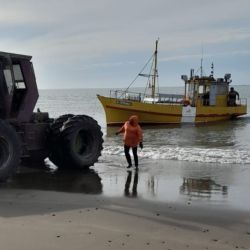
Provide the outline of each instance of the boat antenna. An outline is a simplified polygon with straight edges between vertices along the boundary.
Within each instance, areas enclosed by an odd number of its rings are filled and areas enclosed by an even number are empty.
[[[202,55],[201,60],[200,73],[201,78],[203,75],[203,43],[202,45]]]
[[[211,75],[209,76],[213,77],[214,71],[214,63],[212,61],[211,68]]]

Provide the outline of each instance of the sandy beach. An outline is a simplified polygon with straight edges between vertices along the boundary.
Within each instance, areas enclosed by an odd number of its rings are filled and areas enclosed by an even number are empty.
[[[250,214],[248,210],[243,210],[224,205],[213,204],[205,202],[194,202],[190,199],[182,202],[178,201],[158,201],[136,198],[132,195],[128,196],[108,196],[102,192],[95,191],[87,185],[93,185],[93,175],[85,175],[80,185],[83,189],[79,192],[71,187],[64,191],[59,189],[63,183],[63,178],[47,173],[43,170],[26,170],[17,175],[0,189],[0,233],[1,249],[9,250],[18,249],[95,249],[250,249]],[[37,183],[36,176],[40,176],[44,187],[34,185],[33,190],[24,177],[31,178],[33,173],[33,183]],[[121,169],[119,173],[123,173],[126,181],[127,170]],[[105,184],[104,178],[101,174],[101,185]],[[43,174],[46,175],[47,181],[43,178]]]
[[[250,250],[250,0],[199,1],[195,0],[121,1],[83,1],[77,0],[49,1],[1,1],[0,80],[0,250]],[[138,116],[129,124],[130,116]],[[128,154],[128,145],[132,159],[131,163]]]

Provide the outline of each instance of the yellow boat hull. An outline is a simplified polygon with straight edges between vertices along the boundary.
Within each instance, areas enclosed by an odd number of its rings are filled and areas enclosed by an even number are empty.
[[[119,125],[125,122],[132,115],[137,115],[139,118],[141,124],[177,124],[189,122],[196,123],[202,123],[220,121],[227,120],[243,115],[247,113],[247,109],[246,105],[241,105],[232,107],[224,106],[226,107],[209,106],[185,107],[180,104],[163,104],[157,103],[154,104],[150,103],[146,103],[124,99],[119,99],[110,97],[106,97],[98,95],[97,96],[102,104],[106,115],[106,121],[107,125]]]

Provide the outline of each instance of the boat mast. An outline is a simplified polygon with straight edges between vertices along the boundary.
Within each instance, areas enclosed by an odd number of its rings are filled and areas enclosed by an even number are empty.
[[[155,95],[155,90],[158,74],[157,65],[157,61],[158,45],[158,40],[156,40],[156,45],[154,55],[154,71],[152,75],[152,97],[154,101]]]

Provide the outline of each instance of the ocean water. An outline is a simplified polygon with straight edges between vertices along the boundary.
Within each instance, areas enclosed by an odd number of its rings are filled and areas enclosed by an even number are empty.
[[[250,114],[236,120],[200,125],[163,126],[159,127],[143,127],[144,137],[144,148],[138,152],[139,156],[139,172],[126,170],[126,163],[123,151],[122,137],[115,135],[117,128],[107,128],[104,111],[95,94],[109,95],[109,89],[69,89],[67,90],[41,90],[37,106],[43,111],[48,111],[51,117],[55,118],[66,113],[90,115],[99,122],[104,135],[104,149],[98,162],[94,166],[88,176],[76,174],[60,175],[60,178],[56,177],[48,187],[61,191],[77,190],[76,183],[80,183],[78,191],[84,193],[85,188],[91,193],[95,193],[118,197],[125,196],[133,198],[164,202],[181,202],[205,205],[221,205],[250,211],[250,199],[248,193],[250,189]],[[247,99],[248,107],[250,113],[250,86],[235,86],[241,97]],[[48,188],[47,183],[52,180],[49,173],[38,173],[39,185],[37,189]],[[164,93],[182,93],[182,88],[165,88]],[[18,179],[25,178],[24,185],[28,183],[27,179],[32,178],[19,175]],[[75,184],[72,190],[72,179]],[[35,188],[32,181],[32,188]],[[98,185],[93,184],[98,181]],[[20,179],[17,183],[21,183]]]
[[[144,143],[145,147],[142,153],[141,151],[139,156],[154,160],[161,159],[194,162],[215,163],[250,164],[250,115],[245,116],[236,120],[203,125],[193,125],[150,127],[144,127]],[[121,144],[121,138],[114,135],[117,128],[107,128],[104,111],[95,94],[109,95],[109,89],[70,89],[68,90],[40,90],[40,98],[37,105],[42,111],[48,111],[51,117],[57,117],[60,115],[68,113],[79,114],[85,114],[90,116],[97,120],[101,127],[105,137],[105,145],[103,155],[119,155],[123,154],[123,148]],[[246,98],[248,101],[248,109],[250,113],[250,86],[238,86],[235,88],[239,91],[241,98]],[[182,88],[165,88],[164,93],[181,93]]]

